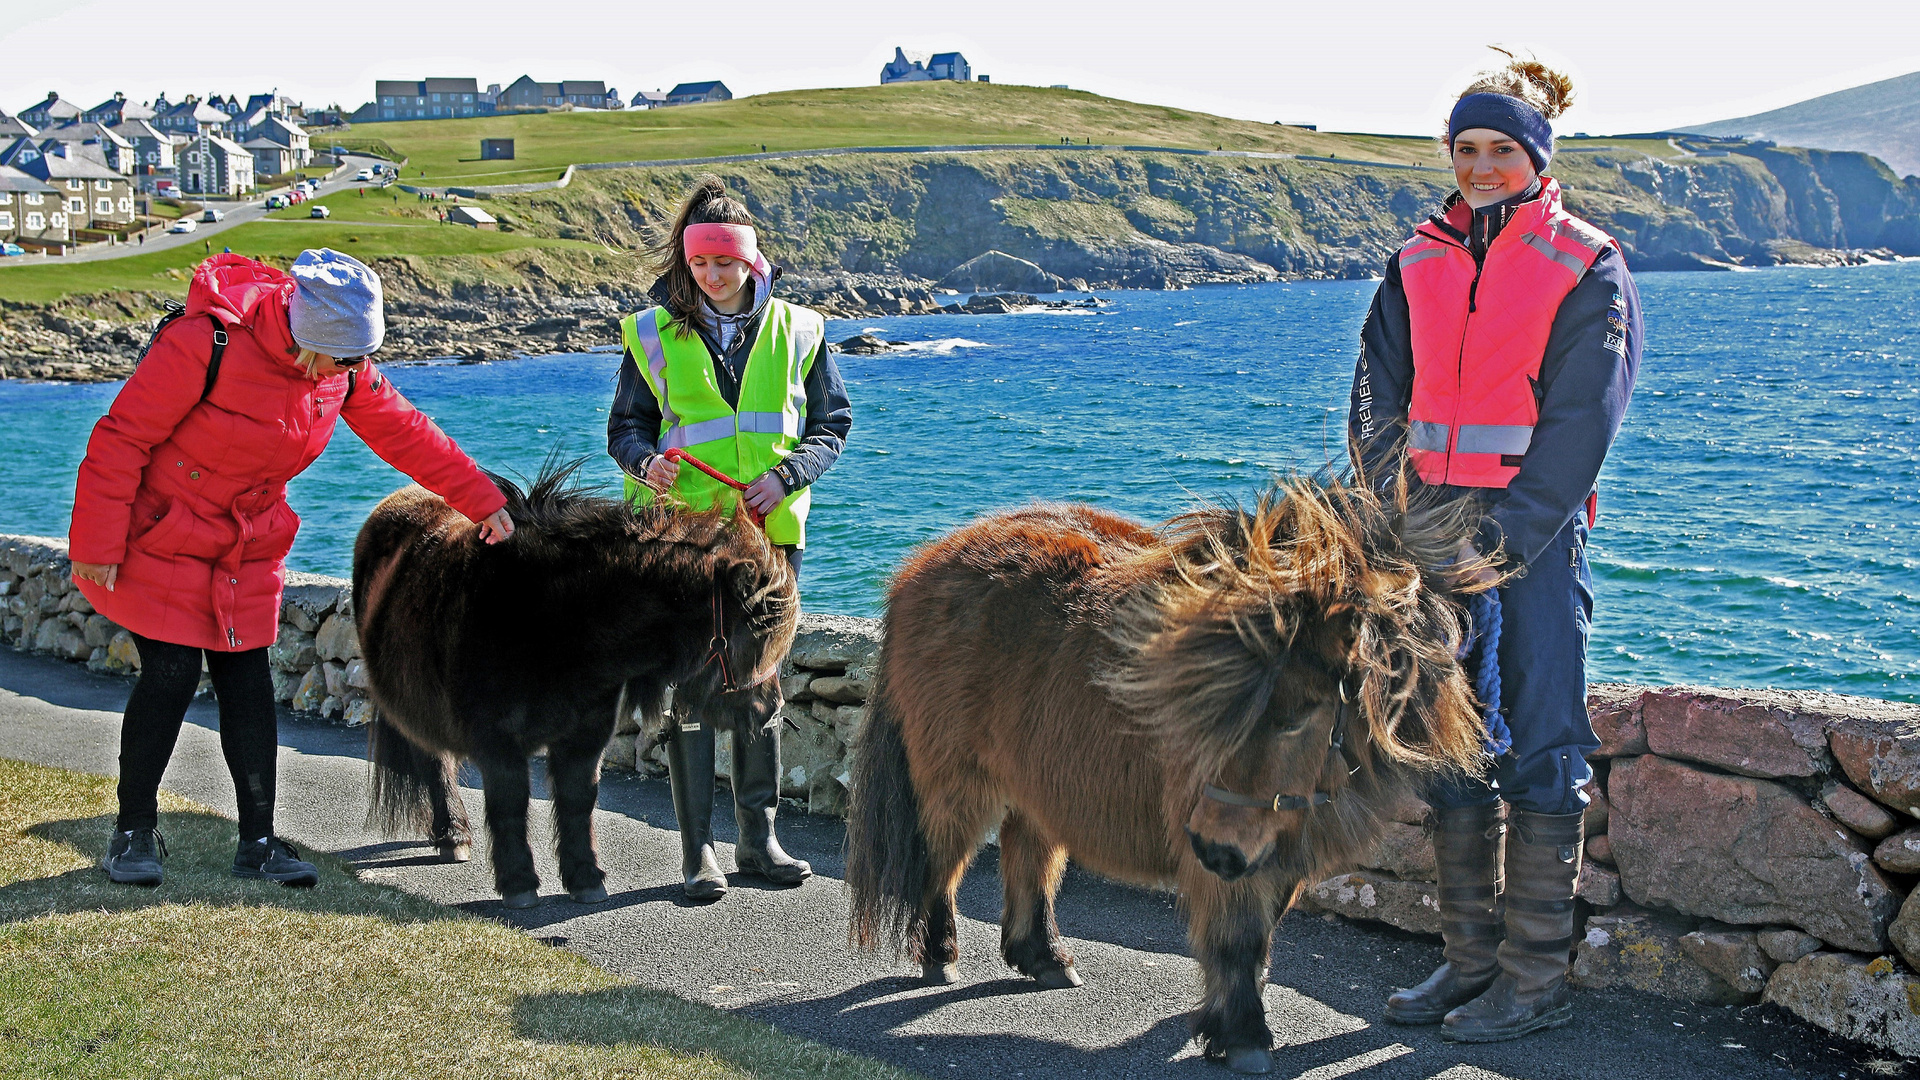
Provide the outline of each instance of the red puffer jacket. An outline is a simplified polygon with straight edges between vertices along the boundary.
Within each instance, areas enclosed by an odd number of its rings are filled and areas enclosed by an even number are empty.
[[[83,580],[79,588],[98,611],[137,634],[157,640],[224,651],[261,648],[275,641],[288,552],[300,522],[285,499],[285,485],[322,453],[340,416],[377,454],[477,522],[504,506],[503,495],[432,421],[414,409],[370,363],[351,379],[344,374],[315,382],[299,367],[286,313],[294,282],[278,270],[237,255],[219,255],[201,264],[192,280],[185,314],[167,327],[94,429],[79,473],[70,536],[71,559],[119,566],[115,592]],[[216,320],[229,337],[215,385],[202,401]]]

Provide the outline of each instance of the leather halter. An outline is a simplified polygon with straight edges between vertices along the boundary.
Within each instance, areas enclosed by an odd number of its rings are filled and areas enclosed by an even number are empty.
[[[1203,796],[1229,805],[1270,809],[1274,811],[1302,811],[1332,802],[1332,793],[1317,790],[1308,796],[1277,793],[1269,798],[1253,798],[1209,784],[1202,788]],[[1329,754],[1340,753],[1344,757],[1344,734],[1350,697],[1345,680],[1338,681],[1340,699],[1330,739]]]

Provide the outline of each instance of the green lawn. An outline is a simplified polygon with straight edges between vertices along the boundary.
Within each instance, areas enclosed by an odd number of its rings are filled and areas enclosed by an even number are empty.
[[[845,146],[1004,143],[1056,144],[1063,136],[1081,142],[1306,153],[1368,158],[1408,164],[1433,164],[1432,140],[1321,133],[1097,96],[1088,92],[996,84],[937,82],[773,93],[724,103],[611,113],[588,110],[456,120],[360,124],[355,133],[379,138],[410,159],[402,178],[409,182],[523,182],[580,162],[664,159]],[[514,138],[518,155],[511,161],[478,161],[481,138]]]
[[[174,249],[116,259],[62,264],[56,261],[0,267],[0,295],[19,302],[50,303],[68,296],[122,290],[185,293],[193,268],[209,255],[230,247],[235,253],[285,261],[307,248],[330,247],[364,259],[400,255],[483,255],[534,247],[594,248],[590,243],[441,225],[430,216],[380,216],[379,201],[394,209],[392,200],[361,199],[349,193],[322,200],[337,214],[333,220],[309,220],[310,203],[272,214],[269,220],[242,225]],[[399,208],[417,209],[413,196],[400,192]]]
[[[163,793],[161,828],[170,848],[164,884],[154,890],[112,885],[98,866],[113,821],[114,780],[0,759],[0,1076],[42,1078],[150,1077],[334,1079],[341,1077],[718,1079],[722,1078],[911,1080],[911,1073],[789,1036],[764,1024],[622,980],[512,927],[442,908],[392,887],[360,881],[349,866],[319,854],[320,886],[305,891],[232,878],[233,821]]]

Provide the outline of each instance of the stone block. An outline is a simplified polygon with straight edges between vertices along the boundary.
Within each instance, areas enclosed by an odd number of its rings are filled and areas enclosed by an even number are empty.
[[[108,643],[109,658],[122,664],[129,669],[138,669],[141,664],[137,643],[130,632],[123,629],[115,633]]]
[[[880,626],[877,620],[843,616],[806,613],[802,615],[789,658],[795,667],[821,672],[844,672],[850,668],[871,664],[877,656],[880,643]]]
[[[865,722],[867,711],[864,706],[835,706],[823,701],[815,700],[809,710],[813,719],[832,730],[843,745],[851,746]]]
[[[871,679],[855,677],[851,675],[823,676],[812,679],[809,688],[812,695],[825,701],[841,705],[865,703],[871,695],[872,689]]]
[[[1808,695],[1838,699],[1835,708],[1845,707],[1846,714],[1831,720],[1828,740],[1834,756],[1851,784],[1880,803],[1914,817],[1920,817],[1920,705],[1832,695]]]
[[[1834,825],[1791,789],[1772,781],[1710,773],[1652,755],[1615,762],[1609,786],[1613,809],[1608,836],[1625,892],[1636,903],[1744,925],[1792,924],[1840,947],[1866,952],[1885,951],[1888,927],[1900,903],[1894,887],[1871,862],[1861,842]]]
[[[304,674],[289,701],[290,708],[302,712],[313,712],[318,711],[327,695],[324,667],[316,663]]]
[[[336,612],[328,617],[317,632],[315,642],[319,657],[324,660],[342,661],[360,656],[360,648],[355,627],[350,616]]]
[[[1821,789],[1821,799],[1837,821],[1870,840],[1879,840],[1894,832],[1900,823],[1891,813],[1870,799],[1842,784],[1830,781]]]
[[[1821,952],[1780,966],[1769,980],[1764,999],[1831,1033],[1909,1058],[1920,1057],[1920,981],[1883,957],[1874,959],[1845,953]]]
[[[1588,784],[1587,793],[1590,801],[1584,813],[1585,831],[1589,837],[1596,837],[1606,832],[1611,811],[1611,805],[1604,790],[1598,783]]]
[[[1589,837],[1586,843],[1586,852],[1589,859],[1612,866],[1614,862],[1611,840],[1605,833],[1595,836]]]
[[[84,632],[85,627],[89,616],[76,611],[67,611],[61,616],[68,625]]]
[[[1360,866],[1385,871],[1402,880],[1434,881],[1436,876],[1435,856],[1431,841],[1420,827],[1393,821],[1385,822],[1380,837],[1372,850],[1359,860]]]
[[[1634,756],[1648,752],[1647,740],[1640,712],[1640,699],[1646,691],[1644,687],[1622,684],[1597,683],[1589,685],[1588,704],[1589,717],[1601,744],[1591,757]]]
[[[715,775],[717,779],[724,779],[731,783],[731,758],[732,732],[723,729],[715,731]]]
[[[808,688],[814,677],[812,673],[802,671],[785,673],[781,680],[782,698],[789,703],[803,703],[813,700]]]
[[[1765,990],[1768,978],[1777,965],[1759,946],[1753,931],[1716,924],[1711,924],[1680,937],[1680,946],[1690,958],[1741,994],[1756,997]]]
[[[1757,931],[1756,936],[1757,945],[1768,957],[1777,963],[1791,963],[1819,951],[1823,944],[1819,939],[1796,929],[1788,928],[1770,928]]]
[[[1612,908],[1622,904],[1624,897],[1619,876],[1615,871],[1591,862],[1583,862],[1576,884],[1575,896],[1600,909]]]
[[[630,734],[622,735],[617,734],[611,739],[603,752],[602,763],[604,767],[618,769],[624,771],[633,771],[636,766],[636,747],[635,736]]]
[[[311,633],[317,631],[325,620],[335,609],[338,601],[348,589],[336,580],[306,574],[290,573],[282,595],[281,619],[299,630]]]
[[[1812,776],[1824,772],[1830,759],[1826,745],[1826,727],[1820,718],[1797,713],[1789,699],[1763,691],[1744,691],[1737,695],[1706,688],[1675,686],[1648,691],[1643,700],[1641,710],[1650,752],[1664,757],[1704,763],[1747,776],[1767,778]]]
[[[50,653],[56,650],[59,636],[62,631],[71,629],[63,620],[42,618],[36,622],[31,647],[35,652]]]
[[[809,790],[807,801],[809,813],[831,816],[845,816],[848,790],[834,778],[829,778],[823,782],[816,782]]]
[[[51,597],[63,597],[77,590],[71,578],[71,564],[62,558],[58,563],[50,564],[40,577],[45,581],[46,594]]]
[[[345,665],[339,662],[329,661],[321,665],[324,682],[328,696],[343,699],[349,696],[350,690],[346,680]]]
[[[1915,890],[1901,906],[1899,913],[1889,928],[1889,937],[1894,947],[1910,966],[1920,966],[1915,962],[1920,961],[1920,903],[1914,899],[1920,896],[1920,890]]]
[[[291,701],[299,687],[305,673],[287,671],[271,667],[269,672],[275,700],[283,703]]]
[[[1715,1005],[1744,1003],[1752,999],[1714,976],[1686,953],[1680,941],[1684,931],[1643,912],[1623,912],[1592,916],[1587,920],[1583,936],[1576,943],[1570,979],[1575,985],[1593,989],[1624,987],[1672,999]]]
[[[781,793],[793,798],[810,798],[812,788],[844,770],[846,750],[830,723],[822,723],[808,710],[788,707],[781,710],[782,723],[790,726],[783,732]]]
[[[1309,888],[1304,895],[1314,908],[1352,918],[1384,922],[1406,931],[1436,935],[1440,933],[1440,919],[1437,901],[1437,887],[1430,882],[1402,881],[1389,875],[1370,872],[1357,872],[1330,878]]]
[[[369,682],[365,660],[356,658],[345,662],[343,676],[347,685],[351,689],[364,692],[369,688]]]
[[[344,713],[346,702],[340,697],[329,695],[323,699],[318,711],[321,715],[328,718],[340,718]]]
[[[18,596],[27,611],[40,611],[42,603],[47,597],[46,581],[43,574],[26,579],[22,584]]]
[[[1873,854],[1874,862],[1887,871],[1903,874],[1920,873],[1920,829],[1907,829],[1880,841]]]
[[[103,615],[93,614],[88,617],[82,633],[90,646],[97,648],[106,646],[121,629]]]
[[[267,649],[270,666],[279,670],[291,672],[303,672],[319,660],[314,633],[293,628],[283,627],[277,641]]]
[[[365,698],[355,698],[346,703],[342,716],[343,723],[349,727],[359,727],[370,723],[376,716],[377,710],[373,702]]]
[[[95,613],[94,607],[84,594],[76,588],[62,598],[61,610],[71,613],[76,613],[84,615],[91,615]]]

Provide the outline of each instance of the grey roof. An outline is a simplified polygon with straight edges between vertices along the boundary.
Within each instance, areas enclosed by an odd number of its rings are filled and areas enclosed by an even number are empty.
[[[160,131],[145,119],[127,119],[109,128],[120,137],[129,141],[145,139],[162,142],[171,142],[173,136]]]
[[[451,207],[448,211],[449,219],[460,223],[477,224],[495,223],[496,219],[489,213],[477,207],[463,204]]]
[[[714,80],[715,81],[694,82],[678,84],[668,92],[668,96],[694,95],[708,93],[717,88],[722,90],[726,89],[722,81]]]
[[[656,90],[652,91],[644,91],[636,91],[632,96],[631,100],[636,101],[665,101],[666,94]]]
[[[183,103],[171,107],[165,115],[170,117],[189,116],[197,123],[224,123],[233,119],[230,115],[203,102]]]
[[[964,57],[958,51],[933,54],[929,62],[929,66],[944,64],[950,65],[959,62],[964,62]]]
[[[591,80],[589,81],[565,81],[561,83],[561,96],[572,96],[579,95],[599,97],[605,97],[607,92],[605,80]]]
[[[0,112],[0,138],[12,138],[35,135],[39,131],[34,126],[13,116]]]
[[[78,118],[84,111],[70,102],[56,96],[35,103],[21,112],[44,111],[50,120],[62,120]]]
[[[68,153],[42,152],[33,161],[19,163],[15,166],[28,174],[44,180],[63,179],[100,179],[128,181],[128,177],[111,168],[99,154],[97,149],[80,144],[63,143],[58,145],[66,149]]]
[[[206,140],[210,145],[215,146],[230,154],[247,154],[245,148],[240,144],[224,137],[217,135],[209,135]]]
[[[70,123],[43,130],[40,135],[43,139],[67,142],[84,142],[90,140],[97,140],[114,143],[127,148],[131,147],[131,142],[108,126],[94,122],[70,122]]]
[[[422,83],[417,80],[376,80],[375,98],[389,96],[419,96],[422,92]]]
[[[424,80],[423,85],[425,93],[472,93],[477,95],[480,91],[475,78],[429,78]]]
[[[0,165],[0,191],[15,192],[37,192],[42,193],[55,192],[54,188],[35,177],[10,166]]]

